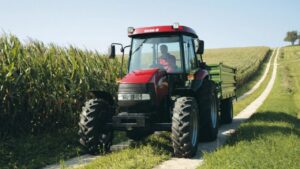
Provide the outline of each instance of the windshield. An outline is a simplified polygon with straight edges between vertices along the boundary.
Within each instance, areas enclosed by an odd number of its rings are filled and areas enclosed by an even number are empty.
[[[180,55],[180,45],[179,40],[180,40],[179,36],[166,36],[162,37],[153,37],[149,38],[145,37],[133,38],[132,43],[131,55],[130,59],[129,68],[129,72],[136,70],[140,70],[152,68],[156,68],[165,69],[169,73],[175,73],[182,72],[182,63]]]

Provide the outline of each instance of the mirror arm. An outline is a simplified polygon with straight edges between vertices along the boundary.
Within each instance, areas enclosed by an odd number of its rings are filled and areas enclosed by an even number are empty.
[[[201,60],[203,63],[203,58],[201,53],[200,56]]]
[[[125,49],[131,46],[129,45],[128,45],[124,47],[123,44],[119,43],[112,43],[112,45],[117,45],[121,46],[120,52],[122,53],[121,64],[120,70],[119,73],[119,77],[122,78],[123,76],[123,71],[122,70],[124,62],[124,57]]]
[[[123,71],[122,71],[124,60],[124,55],[126,47],[127,48],[132,46],[130,45],[128,45],[124,47],[123,48],[123,44],[121,50],[122,54],[121,65],[119,76],[121,79],[123,76]]]

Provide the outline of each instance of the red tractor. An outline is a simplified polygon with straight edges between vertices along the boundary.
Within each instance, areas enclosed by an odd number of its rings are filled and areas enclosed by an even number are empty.
[[[177,24],[166,26],[158,26],[138,28],[128,28],[128,35],[131,39],[131,45],[124,47],[120,44],[116,43],[112,44],[109,50],[109,58],[115,58],[115,45],[120,45],[123,53],[122,60],[123,66],[124,54],[124,48],[130,47],[127,73],[124,77],[122,74],[119,82],[117,96],[113,96],[105,91],[93,91],[94,98],[86,102],[80,115],[79,129],[80,139],[80,143],[91,153],[96,153],[109,151],[112,142],[114,130],[126,131],[128,137],[134,140],[139,140],[156,131],[171,131],[171,135],[175,157],[191,157],[195,154],[199,141],[212,141],[216,139],[218,131],[219,122],[226,123],[230,123],[233,117],[232,98],[235,97],[235,69],[220,64],[207,66],[201,57],[204,51],[204,42],[200,40],[193,29]]]

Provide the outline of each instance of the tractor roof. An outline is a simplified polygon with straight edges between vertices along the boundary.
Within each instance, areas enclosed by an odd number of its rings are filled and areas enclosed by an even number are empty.
[[[128,36],[131,37],[142,35],[156,34],[163,33],[180,33],[187,34],[191,35],[196,38],[198,37],[193,29],[186,26],[183,26],[178,24],[174,24],[174,25],[161,26],[157,26],[145,27],[137,28],[129,27],[128,30]]]

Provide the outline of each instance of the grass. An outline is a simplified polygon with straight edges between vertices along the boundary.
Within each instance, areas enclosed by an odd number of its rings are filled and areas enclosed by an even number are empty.
[[[245,123],[240,126],[237,131],[227,142],[223,147],[212,153],[206,153],[204,156],[204,164],[198,168],[204,169],[209,168],[285,168],[294,169],[299,168],[300,164],[300,119],[299,121],[300,109],[299,105],[300,99],[300,72],[299,68],[300,52],[300,47],[286,47],[282,49],[283,52],[278,59],[279,66],[276,81],[271,93],[265,102],[253,116]]]
[[[0,138],[0,168],[7,169],[18,168],[22,168],[37,169],[47,165],[60,162],[61,160],[68,159],[75,156],[81,155],[83,152],[80,147],[77,140],[73,139],[77,137],[76,134],[77,132],[73,130],[69,131],[64,130],[56,133],[46,134],[42,134],[38,136],[30,135],[23,136],[15,138],[16,137],[10,137]]]
[[[79,143],[78,140],[77,129],[65,129],[60,131],[52,133],[41,134],[37,135],[27,135],[16,137],[4,136],[0,137],[0,169],[23,168],[36,169],[52,164],[57,163],[61,163],[68,159],[85,154],[85,151]],[[124,132],[116,132],[113,144],[116,144],[123,141],[127,140]]]
[[[141,169],[151,169],[163,161],[167,160],[171,158],[172,152],[171,140],[169,132],[163,132],[159,134],[154,134],[150,136],[141,142],[137,142],[130,146],[130,148],[109,154],[99,157],[87,165],[79,169],[108,168],[125,169],[130,169],[134,168]]]

